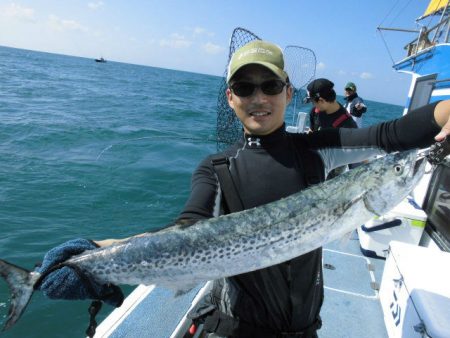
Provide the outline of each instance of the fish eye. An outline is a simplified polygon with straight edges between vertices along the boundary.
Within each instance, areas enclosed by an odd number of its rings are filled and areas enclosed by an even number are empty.
[[[395,164],[393,170],[394,168],[394,173],[397,175],[401,175],[403,172],[403,166],[399,164]]]

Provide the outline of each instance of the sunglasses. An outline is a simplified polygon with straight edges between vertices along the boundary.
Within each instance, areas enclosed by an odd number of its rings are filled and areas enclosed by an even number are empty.
[[[286,85],[286,83],[281,80],[276,79],[272,80],[268,80],[258,85],[250,82],[236,82],[230,86],[231,91],[236,95],[240,97],[246,97],[250,96],[255,93],[256,88],[260,88],[264,94],[269,95],[276,95],[281,93]]]

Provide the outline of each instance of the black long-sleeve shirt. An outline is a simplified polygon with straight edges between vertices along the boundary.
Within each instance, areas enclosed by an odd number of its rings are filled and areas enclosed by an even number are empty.
[[[358,127],[356,123],[351,116],[343,106],[339,104],[339,109],[331,114],[327,114],[326,112],[317,111],[314,107],[310,112],[310,128],[312,131],[316,131],[327,128],[356,128]]]

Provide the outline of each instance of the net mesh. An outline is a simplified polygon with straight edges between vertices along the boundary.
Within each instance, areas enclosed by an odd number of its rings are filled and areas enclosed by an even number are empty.
[[[316,68],[316,58],[314,52],[310,49],[298,46],[287,46],[284,51],[285,63],[285,68],[290,77],[290,80],[294,88],[294,95],[292,100],[286,110],[286,116],[292,114],[293,120],[295,120],[295,114],[297,107],[301,105],[306,93],[305,87],[310,81],[314,79]],[[227,98],[225,93],[227,88],[226,80],[228,69],[226,68],[222,79],[220,85],[217,103],[217,120],[216,124],[217,142],[217,151],[223,150],[235,142],[242,136],[243,130],[242,124],[228,104]],[[227,65],[235,51],[244,45],[254,40],[262,40],[257,35],[244,28],[239,27],[234,29],[230,41]]]
[[[291,101],[286,110],[286,120],[290,114],[291,115],[293,124],[295,123],[296,113],[299,107],[303,105],[303,101],[307,94],[306,89],[307,84],[314,79],[316,70],[316,57],[314,52],[310,49],[301,46],[289,45],[283,51],[285,62],[285,71],[289,74],[290,80],[294,90],[292,101]]]
[[[226,67],[220,86],[217,104],[217,122],[216,126],[217,130],[217,149],[220,151],[224,149],[239,139],[242,134],[242,125],[240,121],[229,106],[225,92],[227,88],[226,78],[227,76],[228,70]],[[230,40],[228,60],[227,61],[227,66],[234,52],[242,46],[254,40],[261,40],[258,36],[243,28],[239,27],[234,29]]]

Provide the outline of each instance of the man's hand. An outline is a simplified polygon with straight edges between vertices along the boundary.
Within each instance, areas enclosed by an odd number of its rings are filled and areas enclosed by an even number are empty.
[[[66,299],[73,300],[92,299],[101,300],[116,307],[121,305],[124,297],[119,287],[111,284],[100,285],[81,272],[67,266],[54,269],[57,265],[64,262],[72,256],[79,254],[86,250],[91,250],[99,247],[93,242],[85,239],[75,239],[64,243],[48,251],[44,258],[42,265],[36,270],[40,273],[45,276],[38,288],[48,297],[52,299]]]
[[[444,100],[446,101],[442,101],[437,104],[434,112],[434,116],[436,121],[440,127],[442,127],[441,131],[435,136],[435,140],[439,142],[442,142],[449,134],[450,136],[450,100]]]

